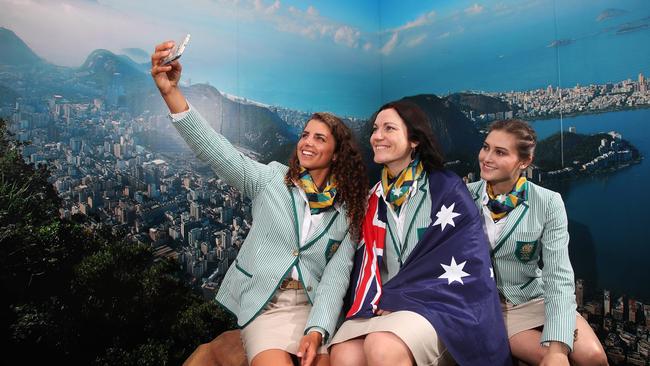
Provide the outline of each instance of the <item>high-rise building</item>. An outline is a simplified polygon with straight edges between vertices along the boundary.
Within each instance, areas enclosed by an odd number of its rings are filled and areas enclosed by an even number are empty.
[[[199,220],[201,217],[201,212],[202,208],[200,204],[196,202],[191,202],[190,205],[190,217],[195,218],[193,219]]]
[[[575,287],[576,297],[576,301],[578,308],[579,308],[583,307],[584,303],[584,281],[581,279],[577,279],[576,282]]]
[[[232,243],[231,238],[231,234],[229,230],[224,230],[216,233],[215,243],[217,247],[220,247],[224,249],[222,250],[227,250],[231,247]]]
[[[637,308],[635,299],[630,298],[628,301],[628,320],[633,323],[637,322],[636,321],[636,310]]]
[[[647,90],[647,83],[643,74],[641,73],[639,73],[638,78],[638,83],[639,91],[644,92],[648,91]]]
[[[609,290],[604,290],[603,295],[603,315],[607,315],[611,313],[610,292]]]

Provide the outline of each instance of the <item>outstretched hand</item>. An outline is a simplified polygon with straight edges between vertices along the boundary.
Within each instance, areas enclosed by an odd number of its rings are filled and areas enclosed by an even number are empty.
[[[313,362],[316,356],[318,348],[322,345],[322,336],[320,332],[314,331],[310,332],[301,339],[300,344],[297,355],[301,360],[301,366],[310,366]]]
[[[176,60],[167,65],[162,65],[162,60],[170,54],[171,50],[174,46],[174,41],[168,41],[157,45],[154,52],[151,57],[151,74],[158,88],[163,95],[169,94],[173,89],[177,87],[180,79],[182,68],[180,62]]]
[[[185,98],[178,87],[182,70],[181,64],[176,60],[167,65],[162,65],[162,60],[169,55],[174,45],[174,41],[167,41],[156,46],[154,52],[151,57],[151,74],[160,93],[168,107],[171,113],[179,113],[188,110],[189,107]]]

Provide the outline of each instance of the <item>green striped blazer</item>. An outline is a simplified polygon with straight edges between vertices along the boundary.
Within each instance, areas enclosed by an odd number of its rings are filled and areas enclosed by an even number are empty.
[[[565,343],[572,349],[576,319],[576,310],[574,276],[568,252],[569,236],[567,228],[567,217],[563,201],[560,194],[529,182],[527,200],[523,202],[507,215],[505,225],[491,252],[498,289],[506,299],[516,305],[538,298],[544,298],[545,319],[541,342],[558,341]],[[482,181],[467,184],[479,210],[482,210],[481,196],[486,182]],[[540,258],[543,258],[543,269],[538,266]]]
[[[338,322],[352,267],[355,245],[350,239],[345,208],[326,210],[320,224],[301,248],[300,241],[305,205],[296,187],[288,188],[283,179],[289,167],[277,162],[264,165],[245,156],[235,149],[224,137],[213,130],[197,111],[192,109],[187,115],[173,124],[198,157],[209,164],[220,178],[235,187],[252,200],[252,214],[254,222],[243,244],[235,261],[228,270],[216,297],[216,301],[235,314],[241,327],[245,327],[257,316],[272,297],[283,279],[290,274],[292,267],[296,266],[312,307],[305,329],[305,333],[312,327],[319,327],[326,331],[324,342],[332,335]]]
[[[417,188],[412,196],[408,197],[409,201],[401,214],[405,215],[402,236],[400,238],[397,228],[397,224],[392,214],[388,213],[385,247],[386,252],[383,259],[385,266],[382,270],[382,283],[385,283],[398,273],[402,265],[406,260],[419,241],[420,237],[431,224],[431,203],[428,180],[428,175],[425,171],[417,182]]]

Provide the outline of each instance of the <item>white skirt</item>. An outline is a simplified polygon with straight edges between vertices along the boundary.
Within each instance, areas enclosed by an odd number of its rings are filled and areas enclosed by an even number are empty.
[[[307,320],[312,307],[304,289],[292,290],[278,289],[272,299],[265,307],[262,313],[241,330],[241,336],[249,363],[261,352],[272,349],[280,349],[296,356]],[[319,354],[327,354],[327,347],[321,346],[318,350]]]
[[[343,342],[375,332],[391,332],[401,339],[407,346],[413,355],[417,365],[453,365],[454,361],[444,345],[439,339],[435,330],[428,320],[415,312],[407,311],[398,311],[384,315],[366,319],[354,319],[345,321],[336,333],[330,345]]]

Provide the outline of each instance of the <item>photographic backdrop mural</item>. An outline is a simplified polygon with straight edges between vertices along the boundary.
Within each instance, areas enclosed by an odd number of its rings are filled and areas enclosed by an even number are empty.
[[[379,104],[407,96],[425,109],[446,155],[447,166],[470,181],[478,179],[477,153],[489,122],[502,118],[521,118],[532,122],[540,137],[535,166],[526,173],[532,180],[562,193],[570,223],[570,253],[576,276],[579,309],[599,331],[612,362],[648,358],[647,326],[650,322],[650,270],[646,263],[650,255],[649,195],[644,184],[650,180],[647,157],[650,152],[650,83],[650,4],[647,0],[403,1],[197,0],[185,1],[60,0],[0,0],[0,115],[18,140],[32,143],[21,148],[26,162],[50,165],[49,179],[60,199],[57,215],[66,220],[83,215],[88,225],[117,233],[128,241],[151,247],[156,258],[174,258],[181,268],[183,281],[210,299],[252,224],[249,201],[217,179],[189,150],[170,124],[165,107],[148,74],[150,53],[158,42],[192,36],[183,58],[183,86],[190,102],[223,134],[247,154],[261,161],[284,160],[311,112],[328,110],[345,118],[367,150],[368,120]],[[162,358],[182,361],[196,344],[192,344]],[[21,319],[18,309],[9,315],[10,339],[18,333],[10,319]]]

